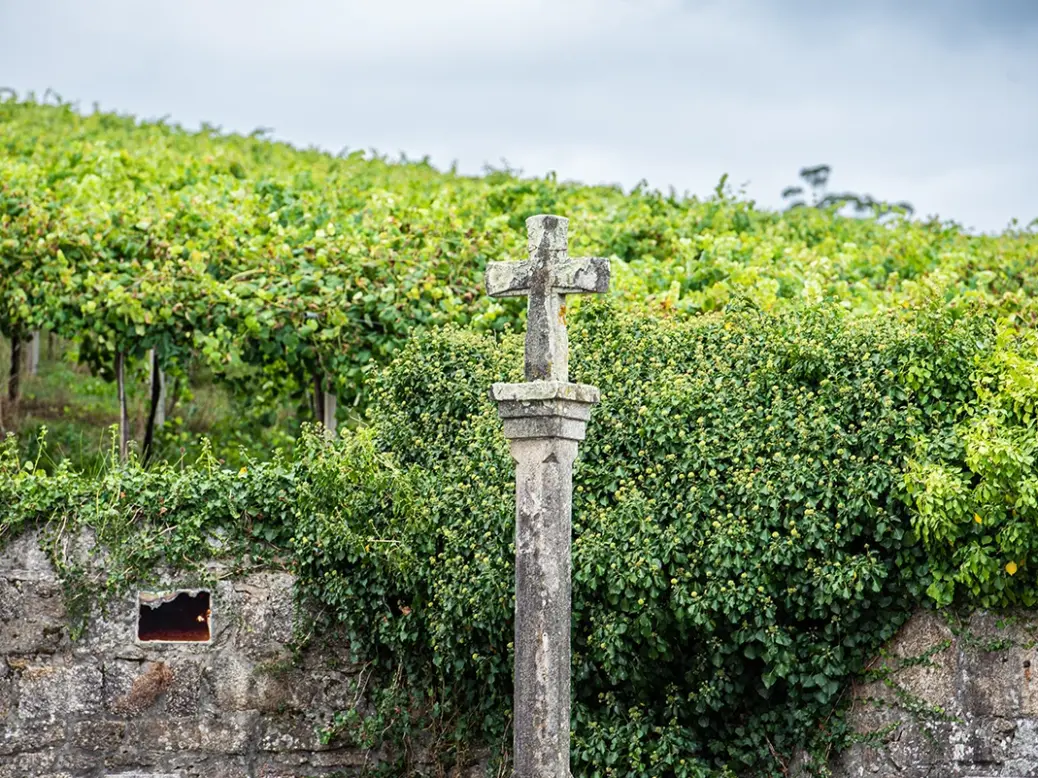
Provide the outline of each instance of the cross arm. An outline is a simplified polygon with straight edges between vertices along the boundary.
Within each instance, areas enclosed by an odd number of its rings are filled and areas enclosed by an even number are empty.
[[[591,257],[587,258],[566,258],[553,267],[553,277],[552,290],[559,294],[603,293],[608,290],[610,275],[610,263],[608,258]],[[486,269],[485,280],[488,295],[495,297],[525,296],[531,288],[532,276],[541,260],[535,258],[516,262],[489,262]]]

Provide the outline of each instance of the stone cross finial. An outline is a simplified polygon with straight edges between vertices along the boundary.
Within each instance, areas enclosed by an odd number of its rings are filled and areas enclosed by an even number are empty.
[[[488,293],[491,297],[529,296],[525,350],[525,377],[527,381],[545,380],[568,382],[568,342],[565,323],[565,294],[604,293],[608,289],[610,274],[609,260],[604,258],[569,258],[567,251],[568,243],[567,234],[568,218],[551,215],[537,215],[527,219],[529,259],[517,262],[490,262],[487,266],[485,280]]]

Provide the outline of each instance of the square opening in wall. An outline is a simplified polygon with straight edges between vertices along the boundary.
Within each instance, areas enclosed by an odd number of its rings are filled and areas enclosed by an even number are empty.
[[[210,595],[208,591],[179,591],[164,593],[151,593],[143,592],[139,593],[138,640],[143,641],[205,642],[210,639]]]

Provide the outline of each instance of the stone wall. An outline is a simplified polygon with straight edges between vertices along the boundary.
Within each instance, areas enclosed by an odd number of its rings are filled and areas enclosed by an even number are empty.
[[[850,716],[857,731],[873,741],[860,743],[832,760],[836,778],[1038,778],[1038,653],[1035,649],[1038,626],[1035,613],[1008,615],[977,613],[961,622],[930,612],[921,612],[914,615],[872,666],[882,677],[856,686]]]
[[[33,536],[27,535],[12,542],[0,556],[0,778],[241,778],[292,778],[357,773],[379,755],[319,741],[315,732],[337,711],[364,704],[358,687],[362,675],[341,645],[308,651],[294,664],[286,647],[293,635],[292,577],[280,572],[253,573],[236,580],[225,579],[211,588],[211,640],[205,643],[143,643],[137,639],[137,594],[113,601],[104,616],[94,618],[81,639],[72,642],[60,584]],[[184,585],[169,576],[169,590]]]
[[[137,594],[111,601],[104,615],[95,615],[82,637],[72,642],[60,583],[32,534],[13,540],[0,555],[0,778],[312,778],[362,773],[383,755],[318,740],[317,732],[337,711],[365,708],[362,669],[351,664],[345,645],[333,642],[305,652],[295,662],[288,649],[296,616],[290,574],[267,571],[219,581],[211,591],[211,639],[203,643],[143,642],[137,639]],[[929,611],[915,614],[871,667],[878,678],[858,683],[852,691],[851,722],[864,740],[831,760],[834,778],[1038,778],[1038,614],[974,614],[962,624]],[[173,591],[190,583],[168,575],[162,588]],[[473,764],[467,775],[481,774],[481,765]]]

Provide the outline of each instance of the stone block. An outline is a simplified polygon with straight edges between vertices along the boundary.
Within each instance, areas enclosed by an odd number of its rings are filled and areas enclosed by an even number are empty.
[[[69,740],[75,746],[86,751],[96,751],[105,754],[115,751],[125,743],[127,727],[125,721],[97,719],[90,719],[76,722],[70,726]]]
[[[254,773],[244,761],[240,762],[220,760],[212,762],[199,767],[198,772],[191,774],[192,778],[252,778]]]
[[[1032,760],[1026,760],[1009,759],[1002,767],[1001,776],[1016,778],[1038,778],[1038,763]]]
[[[932,765],[940,764],[945,757],[943,746],[928,735],[927,731],[950,731],[947,717],[957,715],[959,708],[957,686],[959,674],[959,650],[951,630],[942,618],[933,613],[921,612],[914,616],[887,646],[884,656],[875,664],[891,673],[886,682],[876,681],[856,686],[849,721],[856,731],[862,734],[886,733],[879,748],[860,743],[838,758],[836,776],[872,775],[924,776]]]
[[[888,653],[902,660],[918,657],[946,643],[955,641],[954,632],[945,620],[938,614],[932,611],[919,611],[912,615],[888,644]]]
[[[134,653],[137,648],[136,635],[137,600],[135,594],[127,593],[108,602],[103,613],[94,607],[87,627],[79,643],[78,649],[99,656],[128,655]]]
[[[899,709],[895,693],[880,681],[856,687],[851,708],[848,713],[848,721],[856,733],[865,735],[882,731],[893,725],[902,722],[903,712]]]
[[[0,720],[4,720],[15,711],[17,704],[17,691],[14,678],[6,663],[0,659]]]
[[[907,721],[889,735],[883,749],[887,765],[899,768],[898,774],[908,778],[925,778],[941,772],[941,767],[950,761],[947,745],[952,726],[946,723],[924,726],[911,721]]]
[[[28,776],[57,776],[57,751],[51,749],[43,751],[22,753],[12,756],[0,756],[0,778],[28,778]]]
[[[22,611],[21,603],[22,594],[12,581],[5,579],[0,579],[0,636],[7,638],[9,634],[7,630],[7,623],[17,617]],[[5,641],[4,646],[9,644]]]
[[[1026,761],[1034,766],[1034,771],[1038,774],[1038,720],[1031,718],[1015,720],[1015,730],[1012,751],[1008,761]]]
[[[172,681],[165,693],[165,710],[172,716],[181,716],[196,715],[205,711],[201,711],[202,685],[202,670],[198,662],[187,661],[170,661],[170,667],[172,674]]]
[[[266,673],[259,666],[252,671],[247,696],[249,708],[268,713],[280,713],[307,710],[319,693],[312,678],[300,674],[282,675]]]
[[[313,691],[311,709],[315,708],[332,712],[350,709],[356,706],[363,708],[366,703],[360,690],[358,678],[350,673],[327,670],[310,674],[310,687]]]
[[[74,714],[87,715],[99,713],[102,708],[103,677],[100,666],[96,662],[77,664],[72,667],[68,674],[68,685],[67,712]]]
[[[83,776],[94,776],[101,767],[101,761],[98,756],[66,751],[65,749],[47,749],[37,752],[27,752],[11,757],[0,757],[0,778],[83,778]]]
[[[292,576],[284,573],[255,573],[234,586],[237,610],[237,644],[245,654],[254,660],[272,659],[282,654],[286,645],[292,641],[295,613]]]
[[[1032,646],[1038,643],[1038,612],[1027,611],[1002,612],[998,611],[973,611],[965,625],[970,644],[981,646],[987,644],[990,649],[1009,643],[1024,646]]]
[[[264,763],[259,768],[257,774],[258,778],[312,778],[312,772],[305,773],[296,767],[273,763]]]
[[[295,766],[274,761],[261,764],[256,774],[257,778],[342,778],[348,774],[362,774],[356,771],[345,772],[342,767],[327,767],[323,768],[310,765]]]
[[[383,755],[378,752],[371,752],[361,749],[338,748],[311,754],[310,763],[315,766],[336,768],[374,766]]]
[[[106,711],[118,713],[124,713],[122,702],[130,692],[134,681],[140,673],[144,662],[120,659],[109,659],[102,664],[102,702]]]
[[[75,778],[84,778],[84,776],[97,776],[103,773],[104,767],[104,759],[102,754],[98,753],[86,754],[80,751],[66,750],[59,754],[57,765],[58,771],[62,774],[67,774]]]
[[[165,717],[141,719],[128,722],[126,741],[132,743],[147,744],[152,751],[194,751],[210,754],[238,755],[248,752],[250,742],[254,736],[259,714],[248,712],[229,712],[218,716]]]
[[[961,723],[950,727],[947,731],[947,761],[969,766],[994,766],[1004,764],[1012,755],[1016,731],[1015,721],[997,718],[975,718],[971,716]]]
[[[204,674],[204,680],[211,686],[218,709],[224,711],[238,711],[252,709],[252,697],[251,688],[254,682],[253,677],[254,665],[240,654],[228,651],[219,653],[206,668]]]
[[[56,581],[54,569],[47,554],[42,551],[39,544],[39,533],[35,531],[27,531],[15,537],[6,545],[0,558],[0,577],[9,581],[34,581],[43,580]]]
[[[104,766],[109,772],[114,774],[138,771],[147,774],[153,772],[168,772],[172,770],[167,762],[171,752],[156,750],[155,744],[147,742],[141,742],[133,740],[133,730],[132,726],[127,726],[127,734],[116,747],[104,753]]]
[[[147,759],[150,767],[128,769],[123,767],[109,768],[109,772],[103,773],[106,778],[253,778],[244,758],[208,758],[204,755],[190,754],[165,755],[161,754],[148,754]]]
[[[42,752],[47,748],[61,744],[64,740],[66,735],[64,721],[24,721],[16,719],[7,719],[0,728],[0,761],[3,757],[26,752]]]
[[[265,765],[275,765],[282,768],[297,768],[309,765],[310,759],[310,755],[302,752],[284,752],[282,753],[262,753],[257,756],[257,764],[259,768]]]
[[[103,696],[105,708],[115,714],[129,716],[139,716],[148,711],[165,699],[174,682],[174,672],[165,661],[149,662],[130,662],[122,660],[116,660],[106,664],[104,670],[105,682]]]
[[[311,752],[329,748],[320,743],[317,733],[318,725],[314,719],[307,716],[298,715],[292,716],[265,717],[260,721],[258,747],[261,751],[282,753],[297,752]]]
[[[310,673],[297,669],[284,669],[271,662],[254,663],[243,654],[228,651],[216,656],[201,674],[200,683],[212,689],[213,700],[217,710],[256,710],[262,712],[277,713],[308,709],[318,703],[325,686],[327,673]]]
[[[71,714],[92,714],[100,711],[101,705],[103,680],[100,668],[93,664],[80,664],[67,666],[54,662],[30,664],[18,673],[18,716],[24,720],[53,721]]]
[[[891,679],[902,692],[923,703],[950,712],[959,710],[957,679],[959,671],[959,653],[952,630],[940,616],[930,611],[919,611],[909,620],[888,645],[889,656],[880,664],[892,670]],[[889,699],[890,694],[876,691],[877,695]]]
[[[1020,648],[1017,657],[1020,662],[1020,698],[1021,714],[1030,717],[1038,717],[1038,651],[1033,648]]]
[[[4,645],[7,653],[25,655],[54,653],[68,643],[68,633],[65,607],[60,586],[55,580],[0,580],[0,645]]]
[[[964,664],[961,683],[964,709],[976,715],[1001,717],[1038,716],[1038,628],[1034,613],[1022,612],[1009,614],[982,611],[971,614],[960,643]]]
[[[1024,691],[1029,693],[1034,686],[1024,679],[1027,669],[1023,665],[1034,653],[1013,647],[998,651],[964,651],[961,684],[961,707],[976,717],[1016,718],[1023,713]]]

